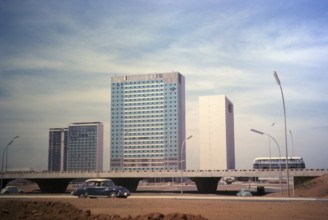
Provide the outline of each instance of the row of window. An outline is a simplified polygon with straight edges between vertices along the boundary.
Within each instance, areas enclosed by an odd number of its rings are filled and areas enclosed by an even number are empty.
[[[125,93],[133,91],[138,92],[148,93],[150,91],[154,91],[152,90],[163,92],[168,92],[175,93],[177,89],[175,86],[167,86],[165,87],[158,85],[154,86],[137,86],[123,87],[125,88],[119,87],[112,87],[112,93]]]
[[[164,111],[160,110],[149,111],[145,110],[146,111],[134,111],[124,112],[125,115],[124,116],[125,119],[130,118],[143,118],[151,116],[153,117],[157,117],[161,116],[164,117],[173,116],[177,116],[177,113],[173,114],[175,113],[172,114],[172,112],[165,112],[167,114],[165,114],[164,115]],[[116,117],[111,117],[114,118]]]
[[[134,136],[138,137],[139,136],[148,135],[153,136],[158,135],[162,137],[166,136],[169,137],[169,135],[177,134],[177,131],[173,131],[167,132],[165,133],[162,129],[158,129],[159,131],[160,132],[155,131],[151,132],[140,132],[139,130],[137,131],[131,131],[127,133],[122,134],[119,136],[123,136],[124,134],[124,138],[134,137]]]
[[[139,104],[144,104],[148,103],[147,104],[151,102],[152,101],[161,101],[168,100],[166,99],[162,96],[151,97],[139,96],[134,96],[136,97],[128,98],[124,98],[122,101],[125,103],[127,103],[139,101],[144,101],[147,103],[141,103]],[[121,102],[119,99],[117,102]]]
[[[155,92],[159,93],[163,93],[164,92],[163,88],[157,88],[151,87],[146,89],[141,87],[137,88],[125,88],[123,92],[125,93],[123,94],[134,93],[157,93]]]
[[[132,122],[120,120],[114,120],[113,118],[112,123],[112,128],[117,127],[122,127],[126,126],[127,127],[131,127],[126,125],[132,124],[135,124],[137,126],[139,124],[143,124],[147,123],[147,121],[145,120],[141,120]],[[166,118],[165,122],[162,120],[154,120],[152,124],[155,122],[159,122],[157,123],[162,126],[157,126],[163,129],[165,124],[167,128],[169,126],[167,125],[176,125],[176,122],[173,123],[172,121],[177,121],[177,118],[173,117],[175,118],[171,117],[173,118],[167,119]],[[149,123],[152,123],[148,121],[148,123],[149,127],[151,124]],[[174,129],[170,126],[169,128],[170,129]],[[155,129],[154,127],[150,127],[153,128],[149,130]],[[170,122],[172,123],[169,123]]]
[[[169,99],[156,98],[149,100],[151,99],[147,99],[143,98],[141,99],[130,99],[126,101],[118,100],[113,100],[111,104],[112,107],[119,106],[138,106],[155,105],[161,105],[165,104],[176,103],[177,101],[175,100],[173,101]]]
[[[164,83],[163,79],[162,79],[165,74],[161,73],[155,74],[154,73],[151,79],[135,81],[128,81],[112,83],[113,86],[133,85],[146,85],[150,84],[155,85],[175,85],[175,83],[168,83],[164,84]],[[127,80],[127,78],[125,75],[124,79]],[[158,78],[156,79],[152,78],[154,77]],[[158,79],[159,78],[161,79]]]
[[[142,85],[157,86],[161,86],[165,85],[163,81],[164,80],[149,80],[147,81],[134,81],[122,83],[121,85],[127,86]]]
[[[68,144],[69,148],[80,148],[79,146],[83,147],[87,147],[96,146],[97,141],[96,143],[96,141],[91,141],[87,140],[89,141],[79,141],[71,142]]]
[[[171,118],[167,118],[163,119],[163,117],[157,117],[151,116],[153,117],[147,117],[145,114],[145,117],[137,116],[128,116],[123,118],[123,116],[119,117],[112,117],[112,122],[113,124],[117,123],[121,123],[121,124],[130,122],[135,120],[130,120],[133,119],[137,119],[136,122],[141,122],[141,120],[147,120],[146,117],[147,118],[151,118],[156,121],[165,121],[169,122],[170,121],[174,121],[178,120],[177,117],[179,115],[173,114],[174,115],[170,114],[171,115],[166,116]],[[152,119],[147,119],[150,120]]]
[[[133,123],[145,123],[149,122],[147,123],[158,122],[162,122],[165,120],[163,119],[159,118],[157,119],[153,119],[145,120],[141,119],[135,120],[124,120],[125,125],[126,124]]]
[[[87,127],[80,126],[74,127],[76,126],[70,126],[69,129],[69,134],[73,133],[74,132],[79,132],[77,133],[86,132],[97,132],[97,126],[85,126]]]
[[[112,146],[116,146],[111,148],[115,149],[113,148],[120,149],[124,148],[127,149],[127,148],[134,149],[138,149],[151,148],[149,149],[156,148],[163,148],[164,146],[164,142],[162,141],[158,141],[160,142],[154,142],[150,144],[151,143],[135,142],[124,143],[116,142],[112,142]],[[172,140],[170,144],[172,145],[168,145],[165,147],[173,147],[175,142],[177,142]]]
[[[155,127],[145,127],[129,129],[122,129],[124,128],[118,129],[112,129],[112,134],[120,134],[126,130],[135,131],[133,132],[142,131],[149,131],[164,130],[162,129],[167,130],[175,130],[178,128],[176,127],[172,127],[173,123],[168,123],[167,123],[165,129],[161,126]],[[169,128],[168,124],[171,126]]]
[[[167,108],[164,105],[164,108],[158,108],[154,110],[150,111],[146,111],[151,109],[153,108],[148,107],[144,107],[134,110],[135,109],[128,110],[122,109],[124,108],[119,108],[112,110],[112,115],[113,115],[112,119],[114,116],[115,115],[119,115],[123,116],[124,114],[124,118],[128,118],[135,117],[133,118],[158,117],[162,117],[167,116],[168,113],[175,113],[177,112],[176,108],[171,107],[171,106]],[[148,114],[146,115],[143,113],[149,113],[152,112],[152,114]]]
[[[162,113],[165,111],[163,110],[153,110],[151,111],[134,111],[124,112],[126,114],[135,114],[133,115],[140,114],[155,114]],[[120,109],[118,108],[115,110],[122,112],[124,111],[122,110],[124,109]],[[114,112],[114,109],[111,110]]]
[[[148,135],[163,134],[163,127],[158,127],[160,128],[151,129],[153,128],[136,129],[132,129],[128,131],[122,130],[120,131],[122,132],[114,132],[114,130],[112,130],[112,136],[121,136],[121,138],[124,134],[125,136],[134,135],[146,134]],[[141,133],[139,132],[144,132],[142,131],[150,131],[148,132]]]
[[[138,154],[134,155],[125,155],[126,158],[148,158],[155,157],[159,155],[164,155],[162,154],[143,154],[137,155]],[[164,156],[176,157],[179,155],[176,154],[168,154]],[[120,156],[118,155],[114,155],[116,154],[112,153],[112,158],[120,158]]]
[[[171,149],[177,149],[176,141],[170,141],[172,142],[168,145],[165,145],[164,147],[163,143],[158,145],[135,145],[138,143],[136,143],[133,145],[119,145],[119,143],[112,143],[112,149],[134,149],[136,150],[149,148],[147,149],[155,149],[159,148],[160,149],[164,148]],[[115,145],[116,144],[118,145]]]
[[[116,116],[116,118],[122,118],[126,119],[137,118],[160,118],[164,117],[165,114],[163,113],[156,114],[146,115],[124,115],[123,117],[124,112],[123,114],[123,110],[122,112],[119,112],[115,113],[119,116]],[[116,115],[115,114],[114,112],[112,115]],[[115,116],[112,117],[114,120]]]
[[[173,95],[168,95],[164,96],[160,94],[157,93],[157,94],[142,95],[134,93],[133,95],[124,95],[124,102],[127,102],[135,98],[146,98],[146,100],[164,100],[177,99],[177,96]],[[117,100],[112,100],[114,101],[118,101],[118,102],[122,100],[123,99],[119,99]]]
[[[123,151],[125,152],[124,153],[125,157],[127,155],[133,154],[136,155],[142,153],[164,153],[164,150],[156,150],[152,149],[144,150],[132,150],[127,149]]]
[[[157,99],[164,100],[164,93],[144,93],[134,92],[136,93],[128,94],[124,94],[123,96],[125,101],[126,100],[127,100],[131,98],[140,97],[146,97],[150,98],[153,97]],[[117,97],[118,98],[120,98],[119,94]],[[115,95],[112,97],[115,98]],[[174,95],[173,97],[175,97]]]
[[[124,149],[124,155],[131,154],[149,153],[157,153],[172,152],[177,152],[177,149],[173,149],[167,150],[164,151],[163,149],[157,150],[152,149],[144,150],[136,150]]]
[[[147,102],[147,105],[145,105],[145,102],[118,102],[120,104],[116,104],[117,107],[118,106],[123,106],[125,109],[125,107],[136,106],[143,106],[156,105],[163,106],[163,104],[165,108],[165,102],[161,100],[154,100],[156,101]],[[115,107],[115,104],[113,103],[112,102],[112,107]]]
[[[141,128],[149,127],[151,131],[154,128],[159,127],[163,128],[163,125],[169,129],[173,130],[177,128],[175,127],[171,127],[178,124],[176,122],[168,123],[161,122],[159,123],[149,123],[145,124],[141,123],[135,124],[136,123],[126,124],[124,125],[118,121],[115,123],[115,121],[112,121],[112,126],[113,130],[115,127],[117,128],[121,127],[121,128],[125,127],[126,128],[138,128],[143,129]],[[172,119],[165,120],[168,121],[175,121],[178,119],[174,118]],[[116,124],[116,126],[114,125]]]
[[[134,81],[132,82],[117,83],[113,83],[112,87],[122,88],[122,87],[126,88],[137,87],[143,86],[141,87],[163,87],[164,85],[163,81]]]
[[[124,143],[124,145],[129,145],[133,144],[131,145],[140,144],[146,144],[144,145],[148,146],[152,144],[164,144],[164,141],[161,141],[164,139],[160,138],[161,139],[157,138],[155,138],[151,141],[146,141],[142,140],[138,141],[129,141],[125,140]],[[176,140],[177,138],[178,137],[173,137],[173,138],[171,137],[172,140]],[[157,139],[159,141],[154,141]]]
[[[145,106],[131,107],[124,107],[124,112],[127,112],[133,110],[141,110],[156,109],[162,109],[165,107],[162,105],[153,105],[149,106]]]
[[[92,158],[96,157],[96,152],[85,149],[83,150],[73,151],[69,151],[68,156],[70,159],[79,158]]]

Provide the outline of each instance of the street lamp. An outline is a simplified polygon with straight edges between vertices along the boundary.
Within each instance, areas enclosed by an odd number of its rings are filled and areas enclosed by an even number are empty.
[[[7,173],[8,161],[8,156],[9,152],[8,154],[9,150],[7,148],[6,153],[6,166],[5,170]],[[20,137],[19,136],[15,136],[14,138],[13,136],[11,143],[9,145],[16,139]]]
[[[274,141],[276,144],[278,148],[279,154],[279,168],[280,172],[279,177],[280,175],[279,179],[281,191],[281,194],[283,194],[282,185],[282,176],[281,161],[281,154],[279,145],[275,139],[269,134],[253,129],[251,129],[251,131],[262,135],[266,135],[273,140],[274,140]],[[271,164],[271,161],[270,162]]]
[[[269,136],[269,159],[271,162],[271,139]],[[270,173],[272,169],[271,163],[269,165],[270,169]],[[275,124],[275,123],[274,121],[271,125],[272,128]]]
[[[3,172],[4,168],[4,156],[6,152],[7,154],[7,160],[8,158],[8,147],[13,143],[15,139],[19,138],[19,136],[14,136],[16,137],[13,137],[11,141],[7,144],[3,151],[2,158],[1,174],[1,178],[0,189],[4,188],[3,187],[3,178],[4,170]],[[6,166],[6,173],[7,171],[7,165]],[[5,162],[7,163],[7,161]]]
[[[186,160],[182,160],[183,150],[184,145],[185,147],[185,142],[191,138],[192,138],[192,135],[191,135],[185,139],[184,140],[181,145],[180,160],[181,177],[181,196],[183,193],[183,183],[182,185],[183,177],[183,168],[182,163]]]
[[[293,131],[289,130],[290,136],[291,134],[292,146],[292,157],[295,156],[294,151],[294,144],[292,132]]]
[[[276,71],[273,71],[273,74],[277,83],[280,88],[282,97],[283,105],[284,115],[285,133],[285,138],[286,156],[286,169],[287,183],[287,187],[288,197],[290,197],[290,191],[289,178],[289,174],[288,157],[288,152],[287,135],[287,129],[286,116],[286,112],[284,96],[282,88],[281,83],[277,74]]]

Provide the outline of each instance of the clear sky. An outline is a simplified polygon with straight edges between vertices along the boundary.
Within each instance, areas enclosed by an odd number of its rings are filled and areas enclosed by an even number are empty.
[[[280,90],[271,71],[276,70],[282,83],[286,104],[289,154],[302,156],[309,168],[328,168],[328,91],[328,0],[266,0],[234,0],[165,0],[153,1],[139,0],[69,1],[63,0],[53,1],[41,0],[12,1],[0,0],[0,145],[2,150],[14,136],[20,136],[9,148],[9,168],[26,168],[47,169],[49,128],[67,127],[70,122],[103,121],[105,130],[104,149],[105,169],[109,169],[110,76],[178,71],[186,77],[186,105],[187,135],[194,135],[187,143],[187,168],[196,170],[199,166],[198,123],[198,96],[225,95],[234,103],[236,168],[243,169],[251,168],[254,157],[269,156],[269,138],[249,131],[252,128],[269,133],[278,141],[282,154],[285,155],[283,110]],[[272,156],[278,156],[277,146],[271,141]]]

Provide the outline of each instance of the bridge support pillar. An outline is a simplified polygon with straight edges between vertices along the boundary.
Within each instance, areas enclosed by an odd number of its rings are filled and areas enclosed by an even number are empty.
[[[72,180],[73,179],[68,179],[64,178],[66,179],[30,179],[30,181],[36,182],[38,185],[42,193],[65,193],[67,187]]]
[[[198,192],[203,193],[216,193],[219,180],[222,178],[220,177],[195,177],[190,179],[195,182],[198,190]]]

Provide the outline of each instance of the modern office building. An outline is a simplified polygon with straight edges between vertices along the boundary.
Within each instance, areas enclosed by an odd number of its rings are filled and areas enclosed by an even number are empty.
[[[100,122],[82,122],[80,123],[71,123],[68,127],[67,168],[68,171],[101,171],[103,168],[103,124]]]
[[[112,77],[111,86],[111,143],[110,166],[110,170],[136,170],[185,169],[185,147],[180,148],[185,139],[185,83],[184,76],[177,72],[171,72],[169,73],[160,73],[139,75],[119,76]]]
[[[233,105],[225,95],[218,95],[216,96],[203,96],[199,97],[199,121],[200,143],[200,169],[204,170],[225,169],[234,169],[235,167],[234,133],[234,110]]]
[[[62,171],[66,170],[66,165],[67,157],[66,159],[67,153],[67,141],[68,129],[66,128],[50,128],[49,131],[49,141],[48,162],[48,170],[51,171]]]

